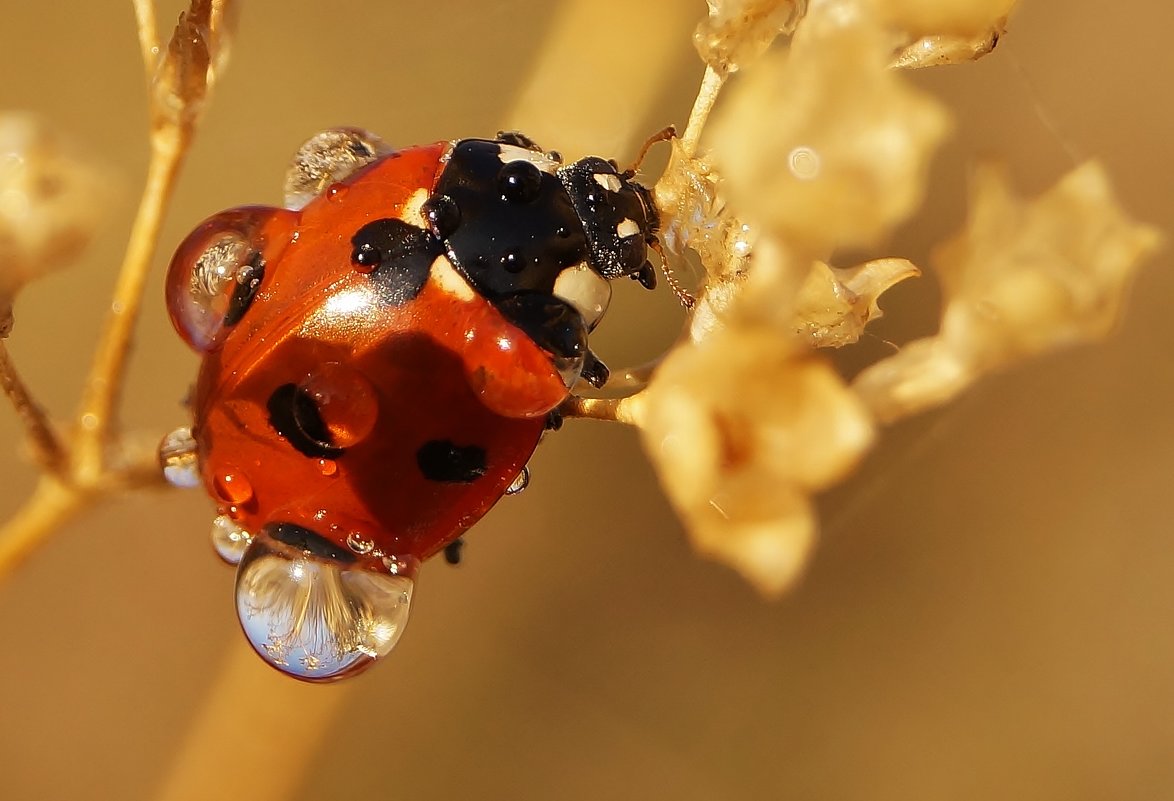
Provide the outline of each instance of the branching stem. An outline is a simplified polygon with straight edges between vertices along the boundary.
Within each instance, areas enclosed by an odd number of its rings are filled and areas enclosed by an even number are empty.
[[[36,401],[20,376],[4,341],[0,339],[0,387],[12,403],[23,425],[31,446],[33,458],[47,472],[58,476],[64,468],[66,460],[66,452],[56,431],[44,410]]]

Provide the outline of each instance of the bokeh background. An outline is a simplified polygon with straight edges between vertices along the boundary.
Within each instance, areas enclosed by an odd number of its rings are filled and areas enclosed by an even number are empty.
[[[110,503],[64,529],[0,589],[0,799],[601,799],[1139,799],[1174,798],[1174,509],[1174,385],[1169,252],[1143,270],[1121,329],[1105,344],[1062,353],[989,380],[956,404],[891,429],[854,477],[821,500],[824,536],[804,581],[784,600],[767,604],[731,573],[691,554],[630,429],[575,421],[539,449],[529,491],[503,502],[471,533],[461,567],[430,564],[421,577],[412,622],[395,655],[357,681],[329,688],[297,685],[250,656],[231,610],[232,575],[207,547],[211,507],[198,493],[144,494]],[[645,134],[685,118],[702,71],[689,39],[705,4],[675,0],[286,3],[258,0],[244,7],[230,68],[216,93],[166,225],[164,252],[207,214],[243,202],[277,202],[286,158],[312,132],[338,124],[364,125],[399,145],[520,128],[564,154],[631,157]],[[1004,158],[1024,192],[1038,193],[1081,158],[1101,157],[1135,216],[1174,231],[1173,9],[1161,0],[1025,0],[997,52],[979,63],[916,75],[955,111],[958,131],[938,160],[926,209],[882,251],[919,262],[963,220],[966,171],[982,155]],[[0,108],[40,111],[117,176],[118,198],[96,243],[72,268],[36,284],[21,297],[11,349],[46,404],[60,416],[72,412],[145,170],[143,82],[129,2],[39,4],[0,0]],[[159,254],[125,403],[127,424],[150,441],[185,420],[179,403],[197,363],[171,332],[160,298],[164,251]],[[597,347],[612,366],[644,360],[674,338],[682,315],[666,291],[652,298],[623,286]],[[938,295],[931,275],[889,293],[870,353],[935,329]],[[0,514],[14,511],[35,480],[18,453],[15,416],[0,409]],[[181,6],[165,2],[159,18],[169,24]]]

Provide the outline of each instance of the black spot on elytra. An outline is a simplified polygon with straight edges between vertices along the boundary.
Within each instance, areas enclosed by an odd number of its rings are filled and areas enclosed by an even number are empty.
[[[349,563],[355,561],[355,556],[348,550],[337,545],[314,531],[292,523],[283,522],[266,525],[262,531],[273,539],[318,558]]]
[[[477,446],[459,446],[447,440],[430,440],[418,449],[416,456],[418,465],[425,478],[431,481],[446,483],[470,483],[485,475],[487,469],[485,448]]]
[[[393,306],[401,305],[416,297],[426,282],[432,262],[443,252],[443,246],[437,238],[427,231],[395,218],[387,218],[373,221],[362,226],[352,238],[352,261],[362,268],[379,291],[381,300]]]
[[[235,325],[242,319],[258,293],[264,276],[264,262],[260,251],[253,253],[236,278],[236,284],[225,315],[223,323],[225,327],[230,327]]]
[[[276,388],[267,401],[270,423],[274,430],[288,441],[297,451],[310,458],[337,458],[344,453],[344,449],[336,446],[313,398],[309,393],[291,382]]]

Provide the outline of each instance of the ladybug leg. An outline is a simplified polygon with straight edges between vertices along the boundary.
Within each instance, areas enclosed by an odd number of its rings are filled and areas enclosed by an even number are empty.
[[[464,544],[463,538],[458,537],[443,548],[444,558],[447,564],[455,566],[460,564],[462,557],[462,551]]]
[[[598,359],[592,351],[588,350],[585,359],[581,375],[582,379],[597,389],[602,388],[606,383],[610,375],[610,371],[604,363]]]
[[[558,431],[562,427],[564,419],[562,413],[557,408],[548,413],[545,425],[545,431]]]

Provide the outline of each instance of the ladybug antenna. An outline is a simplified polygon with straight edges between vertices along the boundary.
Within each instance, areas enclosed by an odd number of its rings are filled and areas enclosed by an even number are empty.
[[[632,166],[621,173],[621,177],[626,180],[630,179],[634,177],[647,154],[653,145],[674,139],[677,136],[675,126],[669,125],[651,136],[645,141]]]
[[[696,304],[696,298],[686,289],[680,283],[669,266],[667,255],[658,239],[653,238],[648,241],[648,245],[657,253],[661,261],[661,270],[665,277],[666,281],[684,308],[691,311]]]

